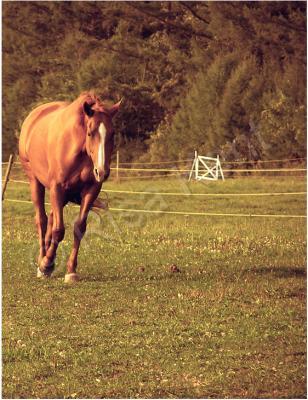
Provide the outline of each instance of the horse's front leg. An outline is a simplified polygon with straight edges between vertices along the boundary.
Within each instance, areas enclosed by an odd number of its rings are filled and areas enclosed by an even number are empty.
[[[99,193],[101,188],[101,184],[98,184],[84,190],[82,194],[82,200],[79,215],[74,225],[74,241],[73,248],[68,261],[67,266],[67,273],[65,277],[65,282],[74,282],[79,280],[79,276],[76,272],[77,264],[77,258],[81,240],[84,235],[86,228],[88,214],[93,204]]]
[[[43,276],[50,276],[53,271],[54,267],[54,262],[56,255],[56,253],[59,243],[63,240],[65,232],[63,217],[63,208],[65,204],[65,198],[63,188],[59,185],[53,185],[50,189],[50,198],[52,210],[52,219],[51,240],[50,244],[47,242],[48,248],[46,248],[46,253],[41,262],[38,273],[39,275],[40,271]]]
[[[45,238],[45,251],[47,251],[51,243],[52,236],[53,218],[53,212],[51,209],[48,219],[47,228]]]

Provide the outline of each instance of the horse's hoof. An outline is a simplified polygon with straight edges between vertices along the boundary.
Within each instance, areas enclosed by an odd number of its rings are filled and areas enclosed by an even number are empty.
[[[43,271],[40,270],[40,268],[37,268],[37,278],[41,278],[43,279],[50,278],[53,271],[53,269],[47,269]]]
[[[48,260],[46,256],[44,256],[41,260],[39,264],[38,264],[41,271],[44,271],[45,273],[49,273],[50,270],[52,274],[55,267],[55,260],[52,261]]]
[[[55,266],[55,265],[54,261],[50,263],[51,264],[46,263],[45,256],[41,261],[40,265],[37,270],[37,277],[40,278],[50,278],[54,270]]]
[[[76,282],[80,281],[80,278],[78,274],[76,273],[68,273],[70,274],[66,274],[65,277],[64,282],[67,283],[76,283]]]

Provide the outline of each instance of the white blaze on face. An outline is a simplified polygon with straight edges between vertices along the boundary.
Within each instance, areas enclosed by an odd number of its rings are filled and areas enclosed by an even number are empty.
[[[103,170],[104,169],[105,159],[105,147],[106,129],[104,123],[101,123],[98,130],[100,135],[100,142],[98,152],[97,162],[97,166],[99,170]]]

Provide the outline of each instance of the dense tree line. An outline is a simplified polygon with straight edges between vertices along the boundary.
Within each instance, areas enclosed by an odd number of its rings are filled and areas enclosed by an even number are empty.
[[[227,159],[267,159],[279,157],[304,157],[306,152],[306,2],[80,2],[76,1],[54,2],[3,2],[3,159],[11,152],[16,152],[16,140],[23,118],[37,104],[54,100],[72,100],[85,90],[94,89],[109,102],[124,97],[124,105],[117,121],[117,145],[121,150],[122,160],[149,160],[174,159],[191,156],[194,148],[207,155],[218,154]]]

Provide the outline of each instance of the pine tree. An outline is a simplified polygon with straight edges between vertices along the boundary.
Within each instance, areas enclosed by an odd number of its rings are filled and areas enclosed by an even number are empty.
[[[187,157],[196,148],[207,154],[222,154],[229,158],[251,158],[269,157],[284,153],[305,154],[306,66],[306,48],[304,39],[306,31],[306,2],[105,2],[3,2],[3,157],[16,150],[15,133],[19,130],[22,119],[36,104],[52,100],[72,100],[83,90],[96,89],[101,95],[114,101],[124,96],[121,118],[117,119],[118,141],[127,160],[146,157],[150,159]]]

